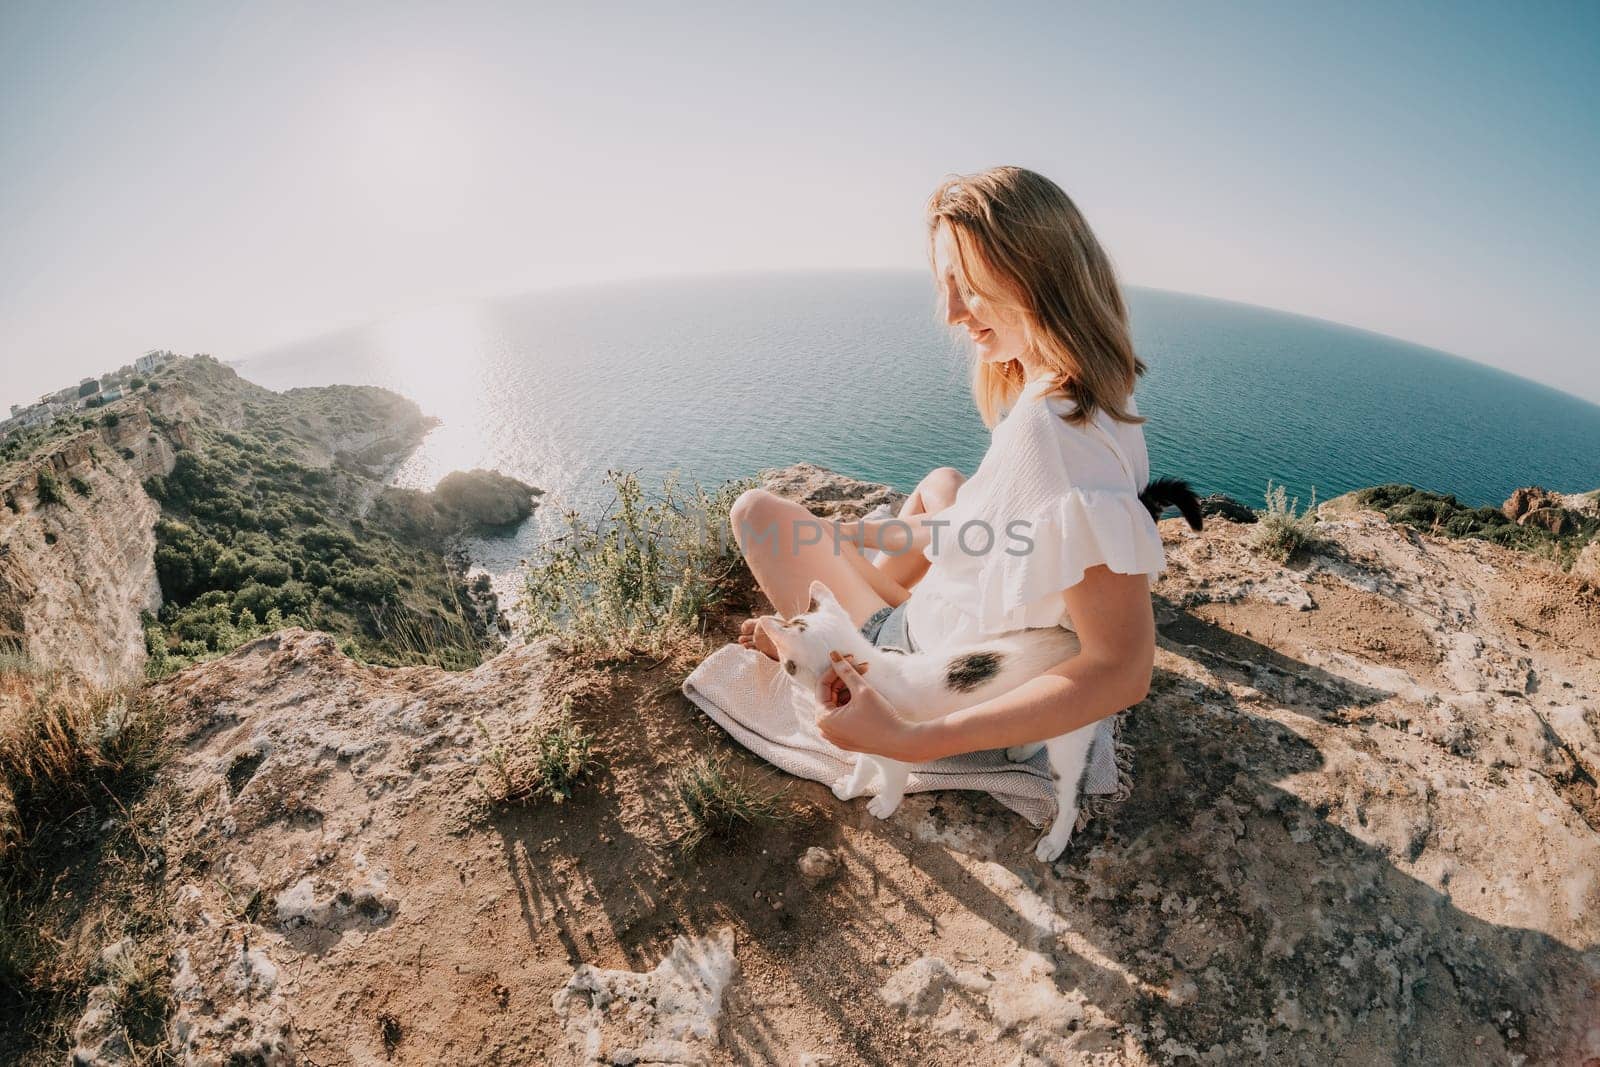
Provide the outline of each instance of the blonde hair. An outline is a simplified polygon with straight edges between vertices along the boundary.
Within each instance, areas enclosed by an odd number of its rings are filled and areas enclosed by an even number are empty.
[[[945,180],[931,196],[927,208],[930,248],[941,224],[948,226],[955,240],[961,282],[994,306],[1020,314],[1026,343],[1032,355],[1053,373],[1056,388],[1076,403],[1067,421],[1084,425],[1100,409],[1121,422],[1143,422],[1125,406],[1145,365],[1133,351],[1125,306],[1111,262],[1070,197],[1051,180],[1024,168],[1006,166]],[[1004,364],[975,363],[972,385],[975,402],[987,426],[993,427],[1019,394],[1026,380],[1021,364],[1014,360]]]

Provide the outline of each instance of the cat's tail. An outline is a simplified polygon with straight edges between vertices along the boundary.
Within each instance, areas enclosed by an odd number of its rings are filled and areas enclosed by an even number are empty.
[[[1138,496],[1151,515],[1157,521],[1168,506],[1176,507],[1191,528],[1197,531],[1202,529],[1203,517],[1199,499],[1188,483],[1181,479],[1162,477],[1151,481]]]

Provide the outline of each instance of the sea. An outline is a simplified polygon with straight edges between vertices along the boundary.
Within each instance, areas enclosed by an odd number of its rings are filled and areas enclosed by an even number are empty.
[[[383,385],[409,397],[442,422],[395,473],[396,484],[427,488],[450,470],[489,466],[546,491],[536,515],[513,534],[472,540],[468,551],[503,591],[544,539],[564,529],[567,508],[591,515],[607,507],[606,472],[628,470],[652,487],[671,474],[709,486],[802,460],[907,490],[935,466],[974,471],[989,438],[970,401],[966,348],[939,320],[928,276],[913,272],[812,272],[714,276],[601,285],[446,305],[284,346],[232,364],[245,378],[274,389],[341,383]],[[1462,358],[1355,328],[1273,310],[1173,292],[1128,289],[1135,345],[1149,368],[1137,389],[1154,474],[1186,477],[1202,494],[1220,491],[1259,508],[1270,479],[1304,502],[1383,482],[1408,482],[1476,504],[1499,504],[1515,487],[1532,484],[1567,492],[1600,488],[1600,408],[1577,397]]]

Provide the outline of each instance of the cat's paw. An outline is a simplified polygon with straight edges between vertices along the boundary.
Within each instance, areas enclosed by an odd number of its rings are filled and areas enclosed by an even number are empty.
[[[1043,743],[1034,743],[1024,745],[1008,747],[1004,752],[1009,761],[1016,763],[1026,763],[1045,747]]]
[[[881,794],[872,799],[867,806],[868,811],[875,817],[879,819],[887,819],[896,811],[900,804],[902,798],[888,794]]]
[[[849,801],[861,796],[866,786],[858,784],[851,778],[844,778],[835,783],[831,788],[835,796],[842,801]]]
[[[1058,838],[1053,832],[1044,836],[1037,844],[1035,850],[1036,859],[1042,862],[1049,863],[1054,861],[1063,853],[1070,841],[1071,835],[1070,831]]]

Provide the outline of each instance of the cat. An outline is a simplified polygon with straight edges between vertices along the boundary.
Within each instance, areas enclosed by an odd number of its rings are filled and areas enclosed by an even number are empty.
[[[817,688],[831,664],[830,652],[851,656],[857,665],[870,664],[869,682],[901,715],[916,721],[931,721],[1010,690],[1077,653],[1077,636],[1062,627],[1045,627],[1019,631],[957,648],[920,650],[910,653],[871,645],[824,583],[813,581],[809,589],[811,600],[806,612],[788,619],[768,615],[759,620],[778,652],[778,661],[812,715],[822,712]],[[1048,753],[1057,805],[1055,818],[1035,849],[1036,858],[1047,863],[1056,859],[1068,845],[1079,813],[1079,792],[1095,730],[1094,723],[1043,743]],[[910,768],[906,763],[861,754],[851,775],[834,786],[835,795],[846,801],[861,795],[876,778],[881,779],[877,795],[868,804],[869,813],[880,819],[889,817],[902,802]],[[1040,745],[1008,750],[1008,756],[1029,758]]]

